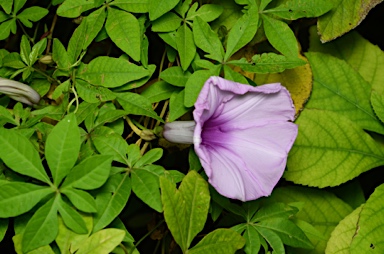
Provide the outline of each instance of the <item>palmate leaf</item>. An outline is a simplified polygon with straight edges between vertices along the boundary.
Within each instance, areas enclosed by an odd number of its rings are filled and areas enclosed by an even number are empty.
[[[32,6],[34,7],[27,8],[17,15],[17,17],[26,27],[31,28],[32,28],[32,24],[33,25],[31,21],[38,21],[48,14],[50,12],[46,9],[41,7],[36,6]]]
[[[203,4],[198,10],[192,13],[188,12],[187,16],[187,20],[193,20],[195,21],[197,17],[198,17],[204,21],[206,22],[210,22],[216,19],[222,14],[223,10],[223,6],[216,4]]]
[[[39,186],[34,184],[19,182],[8,182],[0,187],[0,218],[5,218],[14,217],[22,214],[30,210],[39,202],[49,194],[53,193],[53,190],[47,186],[48,187]]]
[[[212,74],[213,73],[209,70],[198,70],[193,73],[189,78],[185,86],[184,105],[187,107],[192,107],[196,101],[201,90],[204,84]]]
[[[90,213],[94,213],[98,210],[96,210],[96,205],[95,200],[89,193],[82,190],[80,190],[72,188],[65,188],[61,189],[61,191],[71,202],[77,209],[83,212]]]
[[[88,231],[85,223],[83,219],[79,213],[72,207],[63,200],[62,201],[61,196],[58,202],[58,210],[66,226],[78,234],[86,234]]]
[[[50,183],[50,180],[42,164],[38,153],[32,144],[28,139],[17,132],[13,130],[8,129],[0,128],[0,157],[6,165],[14,171],[21,174],[32,177],[36,179],[40,180],[46,183]]]
[[[379,133],[384,134],[384,125],[378,120],[373,111],[370,102],[370,95],[371,85],[368,83],[345,62],[329,55],[320,53],[308,53],[306,55],[310,63],[313,73],[314,80],[312,94],[306,108],[329,110],[343,115],[359,125],[361,128]]]
[[[148,12],[148,10],[149,0],[116,0],[109,4],[112,6],[114,5],[128,12],[137,13],[144,13]]]
[[[179,53],[181,65],[183,70],[186,71],[194,58],[196,53],[196,47],[191,29],[188,27],[186,23],[185,23],[181,26],[180,26],[176,33],[176,35],[175,39],[178,53]]]
[[[93,137],[92,140],[94,145],[100,154],[108,155],[112,155],[113,156],[113,160],[116,161],[120,162],[124,164],[127,164],[127,160],[126,156],[128,144],[127,143],[122,137],[122,136],[116,133],[109,133],[111,134],[97,136]]]
[[[179,90],[179,89],[171,85],[164,81],[157,81],[157,82],[153,84],[144,90],[141,94],[141,95],[145,97],[152,103],[153,103],[168,99],[171,97],[172,93]]]
[[[58,123],[52,130],[48,136],[45,147],[45,156],[55,183],[57,187],[75,164],[78,158],[81,143],[80,138],[80,134],[79,129],[77,125],[76,118],[74,114],[69,114]]]
[[[84,47],[85,42],[87,34],[86,35],[87,29],[87,22],[82,22],[75,30],[71,37],[69,41],[67,50],[69,59],[72,64],[76,63]]]
[[[283,243],[278,234],[271,230],[266,228],[255,226],[255,228],[258,232],[268,243],[273,250],[274,253],[279,254],[283,254],[286,252],[285,251]]]
[[[162,200],[165,220],[175,240],[180,246],[184,253],[186,252],[195,236],[203,229],[206,221],[209,207],[210,197],[207,183],[197,172],[192,170],[184,178],[178,190],[175,187],[174,183],[164,177],[160,177],[160,183],[162,194]]]
[[[100,254],[109,253],[115,249],[121,242],[124,238],[125,234],[124,230],[118,229],[110,228],[108,229],[101,230],[93,234],[82,243],[76,254],[89,254],[87,253]]]
[[[94,6],[94,1],[92,0],[91,1],[85,0],[65,0],[59,7],[57,10],[57,14],[60,16],[70,18],[75,18],[81,15],[81,13],[88,10],[93,8]]]
[[[24,231],[22,241],[22,248],[24,253],[28,252],[39,247],[49,244],[55,239],[58,232],[57,206],[59,195],[51,199],[37,210],[28,222]]]
[[[85,41],[82,49],[86,49],[92,42],[96,37],[102,28],[104,24],[106,17],[106,13],[104,8],[103,7],[88,15],[85,21],[86,23],[86,34]]]
[[[150,20],[154,20],[158,18],[171,10],[181,1],[179,0],[148,0],[149,8],[149,16]]]
[[[188,80],[188,79],[191,75],[192,74],[188,71],[183,71],[183,69],[179,66],[174,66],[169,68],[168,68],[161,72],[160,74],[160,78],[165,81],[172,85],[179,87],[184,87]]]
[[[152,31],[157,32],[170,32],[174,31],[178,28],[180,27],[182,20],[178,15],[172,12],[169,12],[152,22]]]

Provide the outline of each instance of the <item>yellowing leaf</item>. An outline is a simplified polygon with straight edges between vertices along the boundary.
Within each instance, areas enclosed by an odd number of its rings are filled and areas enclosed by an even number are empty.
[[[296,116],[302,110],[311,93],[312,89],[312,71],[310,67],[309,63],[292,69],[287,69],[281,73],[261,74],[257,74],[254,80],[258,85],[270,83],[274,83],[279,82],[288,89],[291,95],[296,111]],[[306,60],[305,56],[299,56],[300,59]]]

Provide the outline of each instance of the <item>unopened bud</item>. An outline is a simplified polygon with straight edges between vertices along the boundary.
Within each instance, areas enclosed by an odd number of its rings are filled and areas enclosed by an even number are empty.
[[[153,131],[146,129],[141,131],[140,136],[143,140],[150,141],[155,139],[156,137],[156,136],[153,132]]]
[[[51,55],[46,55],[42,56],[39,60],[40,63],[46,64],[46,65],[54,63],[53,62],[53,60]]]

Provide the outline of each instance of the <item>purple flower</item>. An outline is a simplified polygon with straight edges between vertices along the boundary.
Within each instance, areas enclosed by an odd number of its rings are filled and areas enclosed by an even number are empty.
[[[40,95],[33,89],[29,86],[19,82],[13,80],[2,78],[0,78],[0,93],[6,94],[7,95],[13,99],[29,105],[37,104],[40,100]]]
[[[166,139],[173,142],[192,143],[211,184],[221,195],[238,200],[247,201],[270,195],[274,187],[281,177],[285,169],[288,153],[292,146],[297,135],[298,126],[293,123],[295,112],[289,92],[278,83],[254,87],[226,80],[219,77],[211,77],[204,85],[195,104],[195,109],[193,113],[195,122],[186,121],[166,123],[163,134]]]

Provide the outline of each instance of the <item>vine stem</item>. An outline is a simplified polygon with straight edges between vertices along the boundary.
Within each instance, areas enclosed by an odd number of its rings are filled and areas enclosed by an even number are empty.
[[[132,253],[142,241],[150,235],[163,223],[164,223],[164,220],[161,220],[156,226],[141,238],[130,250],[129,253]]]
[[[53,19],[51,27],[49,31],[49,33],[47,37],[48,38],[48,42],[46,50],[46,55],[48,55],[50,51],[52,42],[52,36],[57,20],[58,17],[56,13]]]
[[[21,28],[25,36],[26,35],[28,39],[28,40],[32,42],[33,44],[34,42],[33,38],[29,36],[21,22],[20,23],[19,19],[17,19],[17,22]]]

